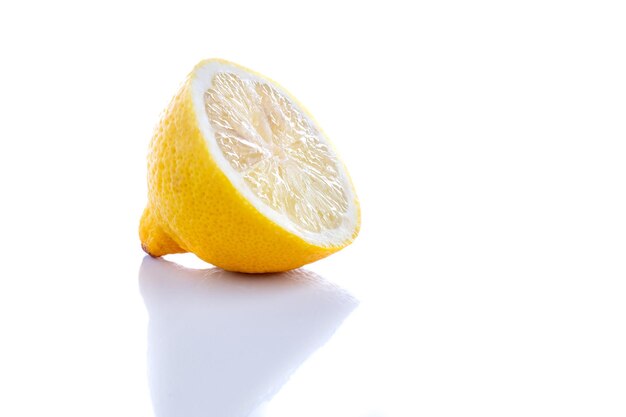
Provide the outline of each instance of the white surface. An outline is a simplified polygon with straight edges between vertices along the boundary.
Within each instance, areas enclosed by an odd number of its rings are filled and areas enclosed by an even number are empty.
[[[60,2],[1,2],[0,129],[0,231],[0,415],[5,416],[181,416],[203,415],[187,398],[204,408],[214,386],[241,405],[259,402],[247,393],[281,389],[254,412],[256,417],[509,416],[623,416],[626,412],[626,263],[626,151],[625,13],[621,2],[422,2],[410,7],[401,2],[304,4],[267,2],[207,2],[166,4],[111,2],[99,4]],[[359,301],[325,317],[310,315],[317,298],[307,287],[276,295],[277,303],[258,317],[268,330],[266,337],[241,315],[261,306],[246,306],[247,299],[263,302],[269,290],[246,284],[214,290],[202,283],[197,293],[189,287],[195,272],[175,273],[157,263],[145,275],[136,230],[145,199],[145,157],[153,125],[184,77],[200,59],[215,56],[233,60],[278,80],[307,106],[337,146],[355,181],[363,209],[363,231],[352,247],[307,268]],[[209,331],[252,342],[266,353],[262,362],[237,363],[238,342],[200,331],[205,324]],[[270,313],[304,308],[301,322]],[[144,280],[160,294],[154,306],[142,289]],[[190,256],[175,256],[171,261],[208,268]],[[223,293],[245,309],[218,304]],[[178,360],[163,358],[169,351],[189,353]],[[234,379],[241,379],[243,389],[228,391]],[[222,368],[213,368],[210,359],[223,357]],[[275,339],[286,328],[284,345]]]

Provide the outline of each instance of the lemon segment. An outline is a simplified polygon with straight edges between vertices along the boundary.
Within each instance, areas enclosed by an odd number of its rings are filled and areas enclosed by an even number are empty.
[[[221,72],[214,75],[212,86],[205,94],[206,112],[215,133],[215,138],[223,154],[233,168],[243,177],[248,188],[265,204],[277,212],[286,216],[298,228],[315,233],[339,227],[348,208],[348,203],[339,173],[338,163],[329,147],[320,139],[321,134],[287,98],[270,85],[262,81],[244,80],[232,73]]]

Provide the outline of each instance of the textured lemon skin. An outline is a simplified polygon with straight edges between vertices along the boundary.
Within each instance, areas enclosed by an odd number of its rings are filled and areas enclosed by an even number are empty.
[[[278,272],[293,269],[330,255],[351,243],[358,233],[360,215],[352,238],[338,246],[316,246],[287,231],[260,213],[232,184],[213,158],[199,129],[192,99],[191,85],[195,72],[192,72],[170,104],[161,119],[151,142],[148,160],[148,203],[140,222],[139,234],[144,251],[155,257],[173,253],[192,252],[205,261],[227,270],[251,273]]]

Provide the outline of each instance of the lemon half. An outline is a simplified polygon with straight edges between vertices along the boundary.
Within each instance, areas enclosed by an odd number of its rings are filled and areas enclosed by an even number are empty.
[[[223,60],[212,59],[200,62],[190,74],[162,116],[151,143],[148,161],[148,203],[140,223],[140,237],[144,251],[156,257],[171,253],[192,252],[205,261],[228,270],[246,272],[274,272],[292,269],[322,258],[350,244],[358,234],[360,218],[357,196],[346,169],[325,135],[307,111],[282,87],[270,79],[243,67]]]

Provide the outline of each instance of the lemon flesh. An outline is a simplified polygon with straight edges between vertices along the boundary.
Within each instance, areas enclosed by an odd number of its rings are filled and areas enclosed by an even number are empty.
[[[206,113],[215,132],[215,138],[223,154],[235,171],[243,177],[246,185],[261,201],[275,211],[286,216],[298,229],[318,233],[324,229],[333,229],[339,227],[348,209],[348,202],[341,180],[337,161],[328,145],[321,140],[321,133],[287,97],[265,82],[256,80],[243,80],[234,73],[220,72],[214,75],[212,86],[205,93]]]

